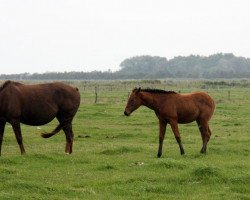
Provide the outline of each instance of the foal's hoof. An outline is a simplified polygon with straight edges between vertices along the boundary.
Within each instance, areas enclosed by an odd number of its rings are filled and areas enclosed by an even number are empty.
[[[206,154],[206,150],[205,152],[202,148],[200,152],[202,154]]]
[[[158,153],[157,156],[157,158],[160,158],[162,155],[162,153]]]

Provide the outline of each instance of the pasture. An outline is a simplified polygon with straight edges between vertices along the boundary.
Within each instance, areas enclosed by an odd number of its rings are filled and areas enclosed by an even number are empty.
[[[250,85],[249,81],[221,82],[212,83],[189,81],[172,81],[162,82],[158,81],[126,82],[115,81],[111,82],[88,82],[68,82],[79,87],[81,94],[81,104],[78,112],[73,122],[74,137],[73,152],[70,156],[64,153],[65,137],[63,131],[48,139],[41,138],[40,134],[45,131],[50,132],[59,123],[55,120],[46,126],[36,127],[21,125],[26,155],[21,156],[13,131],[8,123],[6,127],[0,160],[0,199],[152,199],[250,199],[250,141],[249,137],[250,123]],[[129,117],[125,117],[123,113],[129,93],[135,86],[147,87],[185,92],[198,91],[207,91],[214,99],[216,103],[216,110],[210,122],[212,133],[208,146],[206,155],[201,155],[200,150],[202,142],[196,123],[179,126],[183,144],[185,151],[185,155],[181,156],[174,135],[168,125],[164,142],[162,158],[157,159],[158,139],[158,120],[152,110],[142,106]]]

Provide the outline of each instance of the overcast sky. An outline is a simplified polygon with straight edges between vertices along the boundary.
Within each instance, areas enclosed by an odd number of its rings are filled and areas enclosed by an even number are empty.
[[[250,57],[250,0],[244,0],[118,0],[0,0],[0,74],[22,73],[27,72],[32,73],[37,72],[39,73],[57,71],[63,72],[68,71],[118,70],[121,62],[127,58],[138,55],[164,56],[170,59],[178,55],[187,56],[191,54],[197,54],[205,56],[220,52],[227,53],[233,53],[237,56]]]

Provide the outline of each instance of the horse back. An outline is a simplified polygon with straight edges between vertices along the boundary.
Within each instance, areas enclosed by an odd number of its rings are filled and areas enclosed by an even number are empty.
[[[70,115],[74,116],[79,106],[80,102],[80,95],[77,89],[68,85],[61,83],[49,83],[33,85],[27,85],[15,82],[10,82],[7,87],[0,92],[0,96],[1,102],[4,102],[5,108],[0,108],[0,115],[5,115],[1,117],[12,118],[20,118],[20,121],[26,124],[33,125],[41,125],[47,123],[57,116],[58,112],[63,113],[67,113]]]
[[[53,83],[49,83],[33,85],[16,84],[14,88],[15,89],[12,89],[14,97],[15,95],[17,100],[18,99],[19,99],[21,104],[23,105],[32,103],[35,104],[33,105],[46,103],[47,104],[54,104],[60,107],[66,107],[63,109],[71,109],[72,104],[78,105],[80,101],[80,95],[78,89],[70,86],[63,83],[57,82]]]
[[[164,107],[165,109],[165,115],[170,118],[176,118],[178,119],[178,123],[189,123],[198,119],[199,118],[205,118],[203,117],[210,119],[214,111],[214,102],[212,98],[207,94],[203,92],[194,92],[196,93],[182,94],[174,94],[170,96],[169,95],[169,100],[167,100]]]

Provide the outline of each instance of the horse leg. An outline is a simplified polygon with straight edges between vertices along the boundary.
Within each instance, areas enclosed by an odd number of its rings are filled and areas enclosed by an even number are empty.
[[[209,140],[212,134],[211,130],[210,129],[209,124],[208,126],[209,138]]]
[[[164,122],[160,120],[159,121],[159,145],[157,157],[160,158],[162,154],[162,148],[165,135],[166,129],[166,125],[168,125]]]
[[[171,128],[175,136],[177,142],[178,142],[180,150],[181,155],[183,155],[185,153],[184,150],[181,140],[180,134],[179,132],[178,125],[177,121],[171,120],[173,121],[170,121]]]
[[[23,141],[21,131],[20,124],[19,120],[13,120],[10,122],[14,131],[16,138],[17,141],[19,145],[20,150],[22,155],[25,154],[25,150],[23,145]]]
[[[65,115],[65,113],[61,112],[62,113],[58,113],[56,117],[61,125],[62,128],[64,132],[66,137],[66,141],[65,152],[66,154],[70,154],[72,153],[73,143],[73,137],[74,137],[72,129],[72,121],[73,117]]]
[[[0,157],[1,155],[1,150],[3,138],[4,130],[6,122],[1,122],[0,125]]]
[[[63,130],[65,134],[66,138],[66,142],[65,153],[70,154],[72,153],[73,143],[73,139],[74,135],[72,129],[72,125],[70,122],[70,124],[63,127]]]
[[[198,121],[200,120],[197,120],[197,124],[202,138],[202,142],[203,142],[202,148],[200,152],[201,153],[203,153],[204,149],[203,150],[205,143],[205,135],[203,131],[203,129],[200,122]]]
[[[197,121],[198,126],[200,131],[203,143],[200,153],[204,154],[206,153],[207,145],[207,144],[209,140],[211,135],[211,131],[209,127],[207,122],[203,121]]]
[[[209,126],[207,122],[207,134],[205,148],[205,152],[206,154],[207,144],[209,142],[211,135],[212,134]]]

